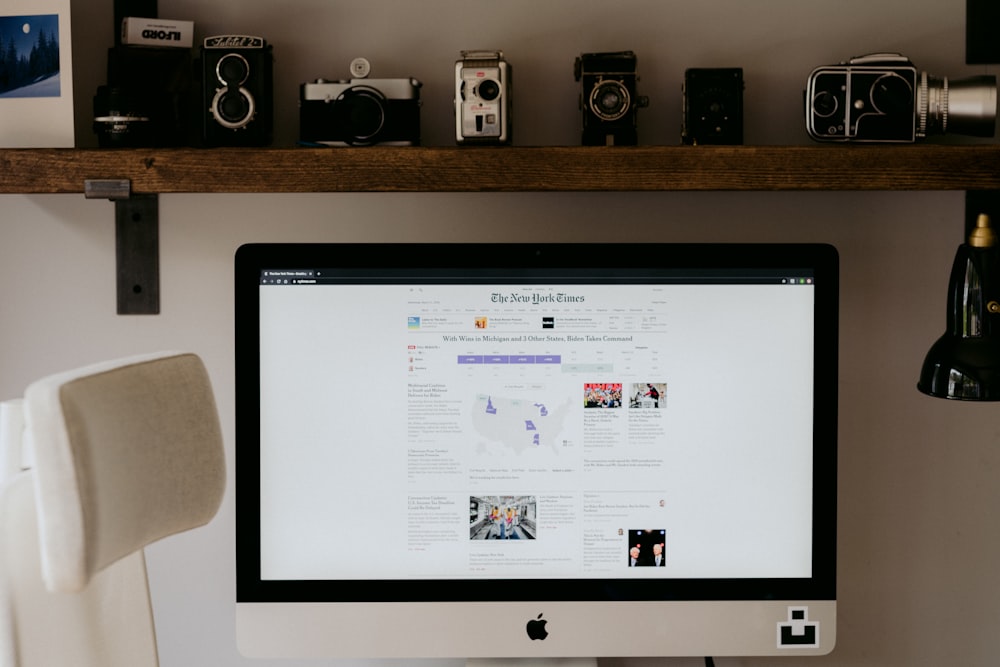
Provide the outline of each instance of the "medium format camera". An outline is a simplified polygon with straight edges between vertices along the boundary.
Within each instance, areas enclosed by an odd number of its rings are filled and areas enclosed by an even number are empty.
[[[271,142],[273,127],[273,65],[272,48],[262,37],[242,35],[219,35],[205,38],[201,51],[203,82],[203,139],[208,146],[264,146]]]
[[[742,68],[691,68],[686,70],[683,91],[683,116],[682,143],[690,145],[706,144],[711,145],[741,145],[743,141],[743,93],[744,87],[743,72]]]
[[[809,76],[805,93],[807,133],[814,139],[820,141],[893,142],[911,142],[929,135],[951,133],[987,137],[994,135],[997,100],[995,76],[976,76],[955,81],[931,76],[925,71],[918,71],[906,57],[892,53],[880,53],[853,58],[846,63],[816,68]]]
[[[414,78],[400,79],[368,79],[371,65],[365,58],[358,58],[351,62],[350,69],[353,77],[349,80],[329,81],[319,79],[314,83],[302,83],[300,91],[300,138],[302,143],[308,144],[365,146],[377,144],[400,145],[420,145],[420,104],[419,91],[422,84]]]
[[[455,89],[456,141],[460,144],[508,144],[511,140],[511,66],[504,60],[502,51],[461,51],[461,59],[455,63]]]
[[[575,78],[582,86],[579,102],[583,115],[582,145],[637,145],[637,109],[648,106],[648,97],[637,95],[637,56],[631,51],[600,53],[586,53],[576,58],[574,70]]]
[[[196,77],[189,49],[144,47],[123,45],[108,50],[107,84],[99,86],[93,99],[94,121],[92,126],[101,147],[126,147],[179,146],[193,144],[198,131],[194,118],[195,102],[198,98]]]

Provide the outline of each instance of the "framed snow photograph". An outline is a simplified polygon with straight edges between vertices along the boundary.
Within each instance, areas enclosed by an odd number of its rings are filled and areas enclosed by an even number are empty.
[[[71,58],[70,0],[1,0],[0,5],[0,147],[74,147],[73,89]]]

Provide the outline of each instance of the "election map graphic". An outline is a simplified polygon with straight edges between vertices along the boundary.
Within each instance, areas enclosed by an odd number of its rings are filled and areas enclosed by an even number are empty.
[[[472,405],[472,423],[476,432],[492,444],[497,444],[518,454],[533,448],[545,447],[555,450],[562,438],[561,433],[570,408],[570,400],[552,408],[544,399],[520,398],[487,394],[478,394]]]

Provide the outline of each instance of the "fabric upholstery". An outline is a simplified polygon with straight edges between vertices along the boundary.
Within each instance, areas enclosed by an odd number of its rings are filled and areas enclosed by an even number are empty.
[[[159,353],[96,365],[47,377],[30,385],[24,395],[25,427],[35,462],[35,489],[41,545],[41,571],[47,588],[52,591],[81,591],[100,570],[148,544],[169,535],[207,523],[217,512],[225,486],[225,468],[220,426],[209,377],[200,358],[193,354]]]
[[[72,594],[48,592],[42,579],[35,500],[34,471],[22,471],[6,484],[0,483],[0,667],[156,667],[158,663],[154,627],[149,598],[144,556],[141,550],[128,555],[96,575],[84,591]]]
[[[30,466],[30,454],[24,446],[22,434],[24,429],[23,416],[23,402],[20,398],[6,401],[0,402],[0,482],[11,478],[17,473]]]

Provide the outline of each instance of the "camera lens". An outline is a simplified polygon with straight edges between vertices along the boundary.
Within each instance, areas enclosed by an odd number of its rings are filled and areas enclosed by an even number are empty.
[[[123,89],[100,85],[94,98],[94,115],[93,127],[101,147],[144,146],[153,146],[153,134],[150,118],[136,111],[137,103],[133,96]]]
[[[592,90],[589,103],[592,112],[603,120],[608,121],[616,120],[624,116],[629,109],[630,99],[628,91],[620,81],[600,81]]]
[[[228,129],[239,129],[245,127],[254,117],[256,110],[254,98],[246,89],[241,87],[235,90],[225,87],[217,90],[210,107],[213,118],[222,126]]]
[[[243,56],[235,53],[230,53],[220,58],[216,65],[216,75],[219,81],[228,85],[232,84],[241,85],[247,80],[249,73],[249,64]]]
[[[499,96],[500,92],[499,84],[495,81],[487,79],[479,83],[477,87],[477,93],[480,98],[487,101],[491,101],[495,99]]]
[[[250,107],[249,100],[242,95],[236,94],[226,94],[221,97],[218,107],[218,110],[221,117],[230,122],[236,122],[246,117]]]
[[[380,92],[372,88],[356,86],[345,91],[338,100],[337,110],[338,120],[337,126],[344,128],[344,139],[348,144],[363,145],[374,143],[378,134],[383,128],[385,116],[384,98]]]
[[[947,78],[939,79],[921,72],[917,106],[918,124],[918,137],[933,134],[956,133],[971,136],[994,137],[997,105],[996,77],[991,75],[975,76],[950,82]]]

